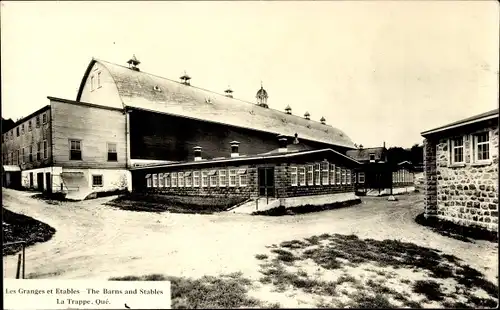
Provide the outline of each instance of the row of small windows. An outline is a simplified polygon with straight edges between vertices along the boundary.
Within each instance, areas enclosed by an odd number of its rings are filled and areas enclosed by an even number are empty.
[[[2,135],[2,142],[3,142],[14,139],[14,131],[17,138],[21,135],[25,134],[25,128],[28,132],[32,131],[33,125],[33,120],[29,120],[27,123],[27,127],[26,129],[25,126],[26,122],[12,129],[6,133]],[[42,123],[43,124],[46,124],[48,120],[48,117],[47,113],[42,113],[41,115],[37,115],[35,118],[35,124],[36,128],[40,127]]]
[[[71,139],[69,142],[70,160],[82,160],[82,140]],[[118,160],[117,155],[117,147],[116,143],[107,143],[107,161],[116,161]]]
[[[45,141],[37,143],[36,145],[31,145],[12,152],[4,153],[3,156],[3,162],[9,165],[17,165],[25,163],[29,163],[42,160],[48,158],[48,143],[46,139]],[[33,156],[36,150],[36,158]]]
[[[455,137],[455,138],[449,140],[450,160],[452,164],[465,164],[465,145],[464,141],[468,139],[472,139],[471,150],[471,162],[485,162],[490,160],[490,143],[489,132],[483,132],[481,133],[475,134],[468,136]]]
[[[97,72],[95,76],[93,74],[90,79],[90,83],[91,91],[95,91],[94,90],[101,87],[101,72]]]
[[[146,174],[146,181],[147,187],[158,187],[162,188],[181,187],[227,187],[225,186],[234,187],[247,187],[247,178],[246,169],[221,169],[219,170],[201,170],[178,172],[151,174]]]
[[[400,171],[393,172],[392,178],[393,182],[398,183],[409,183],[413,182],[413,174],[406,170],[398,170]]]
[[[350,169],[338,167],[325,161],[325,162],[310,164],[302,166],[291,166],[291,185],[294,186],[319,185],[336,185],[345,184],[349,185],[352,184],[352,173]],[[365,180],[364,173],[358,173],[358,183],[364,183]]]

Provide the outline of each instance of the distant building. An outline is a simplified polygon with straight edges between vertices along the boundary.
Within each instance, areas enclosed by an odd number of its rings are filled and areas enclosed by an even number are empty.
[[[425,192],[425,214],[466,226],[477,226],[492,231],[498,231],[498,173],[499,109],[487,112],[421,133],[424,138]]]
[[[414,173],[412,164],[407,161],[396,164],[389,163],[387,157],[387,150],[384,145],[383,147],[364,148],[362,147],[355,150],[349,150],[346,154],[362,164],[357,171],[358,176],[356,190],[360,194],[372,196],[376,196],[396,194],[411,192],[415,190],[414,183]]]

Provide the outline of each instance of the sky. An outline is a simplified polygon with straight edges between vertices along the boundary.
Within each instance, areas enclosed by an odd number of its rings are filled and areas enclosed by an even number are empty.
[[[2,117],[16,120],[48,104],[47,95],[74,100],[86,67],[93,57],[124,65],[133,54],[141,61],[140,70],[176,80],[186,71],[192,78],[190,84],[221,93],[230,85],[236,98],[256,102],[255,95],[262,82],[269,95],[268,105],[281,111],[290,104],[293,114],[302,116],[307,110],[316,121],[325,116],[327,123],[342,130],[356,143],[369,147],[382,145],[407,147],[423,142],[420,132],[499,107],[498,94],[499,7],[497,1],[274,1],[208,2],[198,1],[150,2],[118,1],[39,2],[1,1],[1,47]]]

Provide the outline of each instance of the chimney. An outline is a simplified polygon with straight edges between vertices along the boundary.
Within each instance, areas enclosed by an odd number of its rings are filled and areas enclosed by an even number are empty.
[[[192,149],[194,149],[194,161],[198,161],[202,160],[201,153],[202,147],[198,146],[196,146]]]
[[[309,112],[306,111],[304,115],[304,118],[308,120],[310,120],[310,116]]]
[[[287,147],[288,143],[288,140],[286,136],[280,135],[278,137],[279,147],[278,152],[286,152],[288,151]]]
[[[286,114],[292,114],[292,110],[290,106],[288,104],[287,107],[285,109]]]
[[[230,141],[231,147],[231,157],[239,157],[239,144],[241,144],[237,141],[232,141],[231,143]]]
[[[326,119],[323,117],[322,116],[320,120],[321,124],[326,124]]]
[[[383,143],[383,147],[385,150],[386,147],[385,140]]]

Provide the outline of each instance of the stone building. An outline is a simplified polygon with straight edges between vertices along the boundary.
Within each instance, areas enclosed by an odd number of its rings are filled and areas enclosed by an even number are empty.
[[[492,231],[498,231],[498,168],[499,110],[497,109],[421,133],[424,138],[425,212],[426,216],[435,216],[440,219],[453,222],[460,225],[478,227]]]

